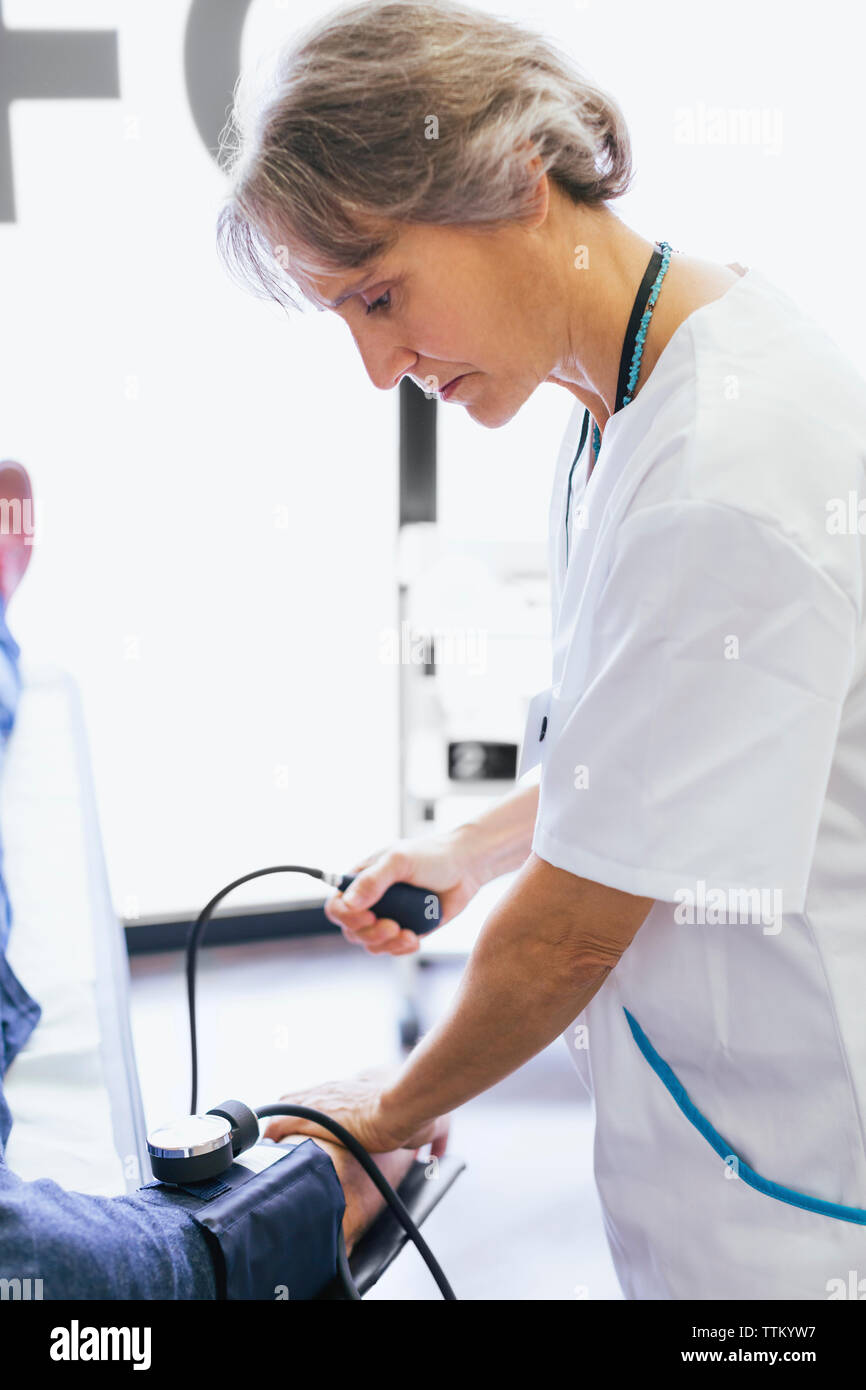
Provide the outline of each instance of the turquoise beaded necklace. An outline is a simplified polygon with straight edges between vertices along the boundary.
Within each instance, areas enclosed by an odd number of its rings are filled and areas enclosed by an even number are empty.
[[[656,245],[635,299],[623,342],[614,413],[632,400],[640,372],[643,350],[651,317],[672,253],[672,247],[666,241],[659,241]],[[590,412],[586,409],[578,448],[569,473],[565,523],[566,561],[567,566],[569,544],[568,525],[571,496],[572,475],[585,444]],[[593,420],[593,434],[587,480],[591,475],[601,447],[601,435],[597,424]]]
[[[634,347],[627,384],[627,393],[615,407],[615,411],[630,402],[638,379],[647,331],[651,317],[672,253],[672,248],[667,242],[663,241],[656,244],[661,252],[661,265],[651,287],[648,299],[635,338]],[[591,468],[597,459],[601,443],[601,438],[597,423],[594,422],[593,451],[594,457]],[[636,304],[641,300],[639,290]],[[626,333],[626,345],[628,342],[628,333]]]

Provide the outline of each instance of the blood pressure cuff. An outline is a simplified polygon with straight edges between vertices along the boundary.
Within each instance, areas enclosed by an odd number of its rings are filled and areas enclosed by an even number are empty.
[[[167,1188],[203,1231],[214,1263],[218,1298],[230,1300],[312,1300],[333,1277],[336,1271],[338,1235],[345,1209],[345,1197],[331,1158],[310,1138],[258,1173],[237,1162],[214,1182]]]

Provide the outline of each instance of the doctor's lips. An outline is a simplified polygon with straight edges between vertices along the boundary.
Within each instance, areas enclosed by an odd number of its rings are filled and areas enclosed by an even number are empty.
[[[469,373],[465,373],[451,379],[444,387],[441,387],[439,392],[441,399],[448,400],[450,395],[459,382]]]

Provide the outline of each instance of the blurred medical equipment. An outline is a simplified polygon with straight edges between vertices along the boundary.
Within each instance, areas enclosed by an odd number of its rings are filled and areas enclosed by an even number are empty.
[[[435,521],[414,521],[400,528],[398,552],[400,635],[400,836],[409,838],[438,829],[447,830],[481,815],[516,787],[518,753],[531,697],[550,673],[549,582],[544,544],[527,541],[459,541],[448,539]],[[467,957],[485,920],[515,876],[511,872],[486,885],[442,934],[413,955],[394,959],[400,994],[399,1035],[404,1049],[413,1047],[425,1029],[420,999],[420,970],[438,958]]]

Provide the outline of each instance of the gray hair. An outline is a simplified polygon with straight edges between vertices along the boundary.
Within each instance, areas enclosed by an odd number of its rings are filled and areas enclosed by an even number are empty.
[[[398,241],[400,223],[451,224],[484,231],[519,219],[528,208],[538,176],[527,168],[528,151],[541,157],[542,168],[575,203],[593,206],[625,194],[632,178],[631,144],[621,108],[546,39],[523,27],[450,0],[368,0],[332,12],[279,51],[264,93],[253,89],[260,72],[242,75],[220,143],[220,164],[230,177],[230,191],[217,219],[217,249],[230,274],[258,295],[297,308],[285,272],[295,265],[303,273],[337,274],[380,259]]]

